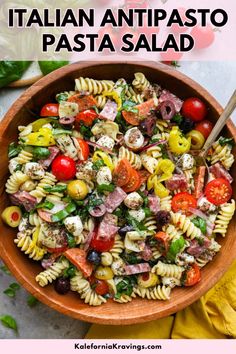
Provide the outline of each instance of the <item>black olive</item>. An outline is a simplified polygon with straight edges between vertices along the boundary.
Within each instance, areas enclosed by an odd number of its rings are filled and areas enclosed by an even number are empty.
[[[169,212],[167,211],[162,210],[157,212],[156,217],[158,225],[162,227],[163,226],[169,223],[171,218],[171,216]]]
[[[70,283],[69,279],[67,279],[62,277],[57,279],[56,280],[54,284],[54,287],[57,293],[64,295],[64,294],[68,293],[68,292],[70,289]]]
[[[126,225],[122,227],[118,230],[119,235],[121,236],[125,236],[127,232],[133,231],[134,230],[133,226],[129,225]]]
[[[185,134],[191,131],[194,127],[194,122],[190,119],[186,118],[181,122],[180,126],[179,126],[183,133]]]
[[[98,252],[94,250],[90,250],[87,255],[87,260],[95,265],[99,265],[101,262],[101,256],[99,252],[98,254]]]

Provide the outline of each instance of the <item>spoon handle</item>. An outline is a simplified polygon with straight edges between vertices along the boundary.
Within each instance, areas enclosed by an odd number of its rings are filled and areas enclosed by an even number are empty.
[[[232,113],[236,107],[236,90],[235,90],[227,104],[224,110],[217,121],[214,127],[206,141],[199,156],[205,158],[207,154],[209,149],[218,136],[221,131]]]

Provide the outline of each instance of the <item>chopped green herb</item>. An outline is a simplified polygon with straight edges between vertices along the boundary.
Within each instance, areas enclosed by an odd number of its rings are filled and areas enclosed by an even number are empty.
[[[98,160],[93,163],[93,164],[92,168],[97,171],[103,166],[105,166],[105,164],[103,160],[101,159]]]
[[[80,124],[80,132],[83,136],[84,138],[89,139],[90,139],[90,138],[92,135],[90,127],[85,126],[81,121]]]
[[[199,228],[203,234],[206,234],[206,220],[203,219],[199,217],[197,217],[191,220],[195,226]]]
[[[100,184],[102,185],[98,185],[97,188],[98,193],[103,193],[104,191],[113,192],[115,188],[115,185],[113,184]]]
[[[135,276],[126,276],[116,285],[117,291],[116,295],[115,296],[116,299],[119,299],[122,295],[126,295],[130,296],[132,294],[134,285],[138,284],[137,283],[137,280]]]
[[[74,276],[75,276],[76,272],[76,267],[73,265],[71,265],[64,271],[63,276],[67,278],[69,277],[70,278]]]
[[[27,298],[27,303],[29,307],[33,307],[37,305],[38,304],[38,300],[32,295],[29,295]]]
[[[166,145],[162,144],[160,144],[159,147],[161,148],[162,158],[164,159],[168,159],[169,157],[167,151]]]
[[[14,142],[13,142],[9,144],[8,151],[8,158],[10,159],[14,157],[18,156],[18,155],[23,148],[22,146],[17,144]]]
[[[178,67],[182,67],[181,66],[178,62],[179,61],[171,61],[171,65],[176,68]]]
[[[74,248],[76,246],[76,242],[74,236],[72,234],[68,233],[67,234],[67,240],[69,248]]]
[[[18,164],[17,164],[14,170],[14,172],[19,171],[23,170],[22,169],[22,165]]]
[[[17,324],[15,320],[12,316],[8,315],[2,315],[4,316],[0,316],[0,319],[2,323],[5,327],[10,328],[16,331],[17,331]]]
[[[121,126],[124,131],[127,131],[125,130],[129,129],[129,124],[128,126],[125,120],[122,115],[121,111],[120,110],[117,114],[116,118],[115,119],[115,123],[116,123],[120,126]]]
[[[36,209],[43,208],[51,210],[54,206],[54,204],[46,200],[47,201],[45,201],[41,203],[37,204]]]
[[[143,206],[146,207],[149,205],[149,200],[146,194],[145,195],[142,191],[138,191],[139,195],[143,198]]]
[[[137,254],[133,252],[129,253],[125,253],[120,257],[129,264],[136,264],[140,263],[140,259],[137,258]]]
[[[126,215],[126,219],[129,224],[133,226],[135,230],[139,231],[143,231],[147,230],[147,229],[142,222],[139,222],[134,218],[127,213]]]
[[[68,101],[67,100],[69,96],[68,93],[64,92],[64,93],[57,94],[56,97],[57,102],[60,103],[64,101]]]
[[[56,185],[51,187],[47,186],[44,187],[44,190],[50,193],[59,192],[63,192],[67,189],[67,185],[65,184],[66,185],[61,184],[63,185]]]
[[[143,209],[146,217],[148,217],[152,215],[152,211],[149,209],[151,208],[145,207]]]
[[[174,262],[177,255],[183,248],[185,244],[185,240],[184,240],[183,236],[180,236],[179,238],[171,242],[169,249],[166,256],[168,261]]]
[[[178,126],[182,123],[183,119],[183,117],[180,113],[176,113],[178,114],[175,114],[171,121],[172,122],[176,123]]]
[[[150,144],[158,142],[160,139],[155,137],[151,137],[150,142],[149,140]]]
[[[123,104],[122,106],[122,110],[123,110],[134,113],[138,113],[138,109],[137,108],[133,108],[137,105],[135,102],[126,100]]]
[[[95,106],[90,107],[98,114],[99,114],[99,110],[98,110],[97,106],[93,105]],[[94,124],[94,121],[93,122]],[[95,123],[96,123],[96,122],[95,121]]]
[[[234,144],[234,139],[232,138],[228,138],[220,137],[219,142],[220,145],[223,146],[227,144],[231,146],[234,146],[235,142]]]

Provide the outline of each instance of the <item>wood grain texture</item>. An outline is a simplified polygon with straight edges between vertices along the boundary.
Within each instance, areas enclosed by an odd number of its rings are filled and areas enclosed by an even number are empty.
[[[227,236],[223,239],[219,238],[222,248],[211,263],[202,270],[202,281],[192,288],[174,289],[170,300],[165,302],[139,299],[135,299],[129,304],[120,304],[110,301],[104,305],[93,308],[81,302],[78,295],[72,292],[64,297],[54,292],[53,285],[42,289],[35,281],[35,276],[41,269],[40,265],[30,260],[17,248],[13,242],[16,231],[8,227],[0,222],[0,256],[20,283],[31,293],[44,303],[60,312],[78,319],[90,322],[114,325],[139,323],[149,321],[170,315],[186,307],[198,299],[212,287],[226,271],[236,256],[236,222],[235,217],[229,226]],[[135,72],[140,71],[144,73],[150,81],[155,82],[168,89],[183,99],[193,96],[198,97],[204,101],[209,108],[208,118],[215,122],[223,110],[218,103],[205,89],[189,78],[172,68],[162,64],[150,63],[128,63],[124,62],[114,63],[93,63],[74,64],[61,68],[38,81],[23,94],[13,105],[7,113],[0,127],[0,150],[1,158],[0,181],[0,212],[9,204],[4,187],[8,174],[7,145],[18,137],[17,129],[18,125],[26,124],[37,118],[42,105],[55,99],[55,94],[61,91],[74,90],[74,79],[80,76],[102,79],[116,79],[122,77],[131,81]],[[228,136],[236,138],[236,129],[230,120],[224,132]],[[236,167],[234,164],[232,174],[236,181]],[[234,199],[236,197],[234,181]]]

